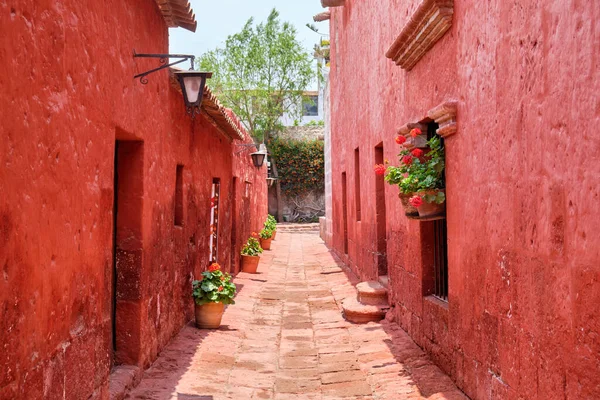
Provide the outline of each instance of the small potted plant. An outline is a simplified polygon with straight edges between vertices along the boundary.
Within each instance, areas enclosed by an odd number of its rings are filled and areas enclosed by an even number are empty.
[[[273,240],[275,240],[277,229],[276,231],[277,223],[275,217],[269,214],[264,224],[264,228],[267,229],[271,230],[273,232],[272,239]]]
[[[256,273],[257,269],[260,259],[260,255],[263,251],[258,240],[254,237],[250,237],[247,242],[243,247],[241,253],[242,260],[241,262],[242,268],[242,272],[251,273]],[[257,234],[253,233],[253,236]]]
[[[270,250],[273,233],[273,231],[266,228],[264,228],[259,232],[260,246],[265,250]]]
[[[236,286],[232,283],[230,274],[221,272],[219,264],[214,263],[209,266],[208,270],[203,272],[201,280],[194,280],[192,284],[193,291],[192,293],[195,303],[195,314],[197,327],[203,329],[215,329],[220,326],[225,304],[235,304],[233,299],[236,293]]]

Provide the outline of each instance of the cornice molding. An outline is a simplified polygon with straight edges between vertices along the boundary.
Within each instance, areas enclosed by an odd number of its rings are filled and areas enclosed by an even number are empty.
[[[321,0],[321,3],[323,8],[332,7],[340,7],[345,5],[345,0]]]
[[[452,24],[453,10],[453,0],[424,0],[417,9],[385,55],[402,68],[409,71],[434,45],[450,28]]]

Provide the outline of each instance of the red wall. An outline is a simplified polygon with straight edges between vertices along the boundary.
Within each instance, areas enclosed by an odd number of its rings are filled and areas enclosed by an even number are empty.
[[[425,118],[427,111],[451,98],[458,103],[458,132],[446,140],[449,267],[449,301],[447,305],[423,296],[427,252],[420,244],[426,226],[404,217],[397,188],[386,185],[387,247],[393,314],[401,325],[472,398],[600,399],[600,236],[596,233],[600,218],[600,141],[595,129],[600,122],[600,69],[598,63],[600,39],[595,21],[600,20],[600,9],[588,2],[540,1],[455,1],[453,28],[408,73],[383,56],[421,2],[392,0],[346,1],[346,6],[332,9],[331,31],[332,51],[331,82],[334,249],[364,280],[376,278],[376,206],[374,164],[374,147],[382,141],[386,158],[395,162],[399,148],[393,141],[398,127]],[[359,146],[361,158],[362,221],[356,222],[353,153]],[[347,172],[349,255],[343,255],[342,172]]]
[[[117,283],[117,343],[123,339],[128,346],[119,348],[114,362],[147,367],[166,343],[192,317],[191,282],[208,264],[210,190],[213,177],[221,178],[221,208],[219,260],[227,269],[236,258],[243,240],[262,225],[266,212],[266,168],[254,169],[247,151],[237,155],[239,148],[201,116],[192,121],[185,113],[181,94],[170,86],[167,70],[150,75],[147,86],[132,77],[157,65],[157,60],[133,60],[133,48],[139,52],[168,53],[168,31],[154,0],[87,2],[71,0],[16,0],[0,4],[0,201],[0,399],[107,398],[112,349],[113,188],[115,140],[142,140],[144,150],[119,165],[132,174],[118,177],[130,181],[121,199],[134,199],[119,206],[119,221],[126,227],[140,227],[118,235],[119,247],[132,258],[120,262]],[[173,226],[176,164],[183,164],[184,219],[182,228]],[[237,177],[236,192],[241,197],[249,181],[248,199],[239,198],[234,208],[233,176]],[[231,240],[232,220],[238,221],[235,239]]]

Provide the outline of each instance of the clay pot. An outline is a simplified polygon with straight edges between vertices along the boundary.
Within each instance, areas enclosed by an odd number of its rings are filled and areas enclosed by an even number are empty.
[[[422,205],[417,208],[418,209],[419,217],[423,218],[424,216],[429,218],[444,215],[446,207],[446,202],[439,204],[435,203],[430,203],[423,201]],[[419,193],[420,196],[427,194],[433,194],[437,193],[441,191],[444,192],[444,188],[439,190],[433,190]]]
[[[220,327],[221,323],[222,316],[224,312],[224,304],[219,302],[217,303],[208,303],[201,305],[195,305],[195,310],[196,326],[201,329],[215,329]]]
[[[270,250],[271,246],[272,238],[266,239],[262,239],[261,237],[260,242],[260,244],[263,250]]]
[[[270,239],[275,240],[276,235],[277,231],[275,229],[273,232],[272,238]]]
[[[411,217],[418,217],[419,213],[417,209],[409,203],[409,200],[411,196],[412,198],[412,194],[406,194],[400,193],[399,196],[400,199],[406,216]]]
[[[242,259],[241,264],[242,268],[242,272],[251,273],[256,273],[260,258],[259,256],[255,256],[241,255]]]

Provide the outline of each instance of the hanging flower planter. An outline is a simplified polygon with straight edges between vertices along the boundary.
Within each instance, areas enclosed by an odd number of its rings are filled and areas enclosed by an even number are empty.
[[[419,217],[424,218],[431,218],[445,215],[446,202],[445,201],[445,189],[434,189],[420,192],[414,196],[410,198],[409,202],[412,206],[417,208]]]
[[[412,194],[408,194],[400,193],[399,196],[400,199],[406,216],[411,217],[418,217],[419,213],[417,208],[411,205],[409,201],[412,196]]]
[[[400,192],[400,199],[407,217],[416,219],[433,218],[445,215],[445,201],[444,178],[445,162],[444,149],[440,138],[435,136],[425,142],[420,129],[416,128],[410,131],[410,138],[401,135],[396,138],[396,142],[403,147],[398,156],[400,162],[399,166],[386,165],[376,166],[376,170],[383,171],[386,181],[390,184],[399,186]],[[418,139],[418,146],[408,146],[410,139]],[[423,147],[425,143],[429,147]]]

